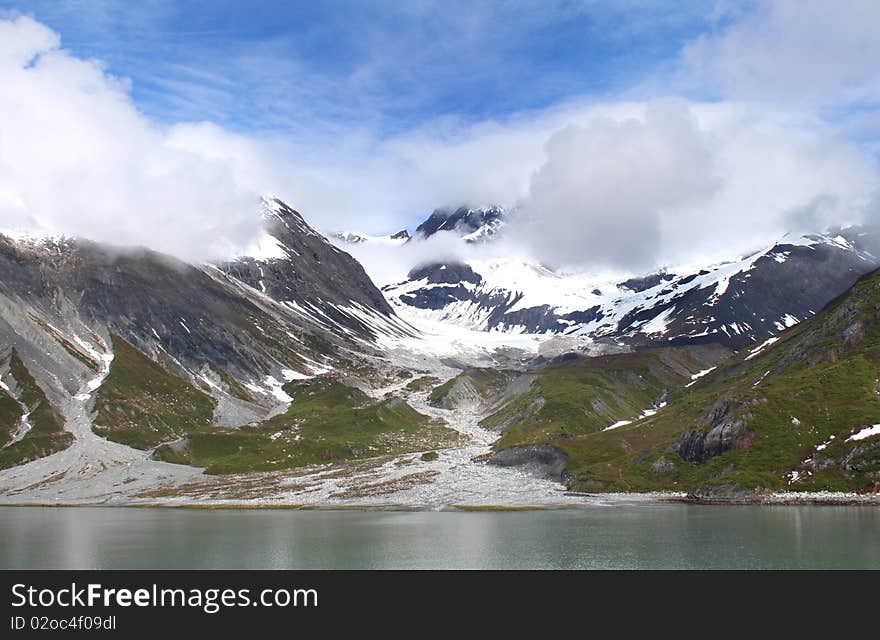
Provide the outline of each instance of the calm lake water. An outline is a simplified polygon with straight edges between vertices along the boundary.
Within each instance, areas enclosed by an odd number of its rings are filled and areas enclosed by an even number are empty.
[[[482,568],[499,569],[764,568],[880,568],[880,509],[868,507],[767,507],[741,506],[643,505],[560,511],[501,512],[397,512],[335,511],[0,507],[0,569],[100,568],[105,569],[139,568],[380,569]]]

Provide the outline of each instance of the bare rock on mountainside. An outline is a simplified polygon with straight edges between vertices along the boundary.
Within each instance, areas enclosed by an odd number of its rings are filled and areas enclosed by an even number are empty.
[[[559,481],[563,480],[565,476],[565,467],[568,460],[568,455],[560,449],[551,445],[528,445],[508,448],[495,453],[489,460],[488,464],[505,467],[516,467],[533,475]]]

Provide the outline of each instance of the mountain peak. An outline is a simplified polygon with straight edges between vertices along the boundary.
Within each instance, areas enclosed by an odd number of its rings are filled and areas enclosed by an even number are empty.
[[[496,205],[474,208],[467,206],[461,206],[455,209],[447,208],[436,208],[427,219],[417,227],[415,235],[426,238],[440,231],[452,231],[463,237],[475,236],[469,239],[492,236],[503,221],[506,212],[502,207]]]

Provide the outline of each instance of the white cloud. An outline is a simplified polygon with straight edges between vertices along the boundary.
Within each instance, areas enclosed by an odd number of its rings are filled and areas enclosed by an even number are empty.
[[[424,202],[447,204],[499,202],[517,208],[506,240],[493,250],[502,255],[523,255],[548,265],[574,269],[608,269],[633,272],[646,271],[658,266],[732,259],[790,232],[822,230],[828,225],[867,222],[880,178],[876,160],[817,119],[751,103],[702,103],[667,99],[644,102],[575,105],[510,121],[460,131],[455,141],[424,135],[394,143],[415,161],[426,159],[408,174],[378,171],[370,173],[374,187],[364,191],[377,197],[398,185],[395,197],[416,200],[433,190]],[[410,268],[426,261],[473,257],[486,248],[456,247],[447,240],[412,244],[396,252],[358,245],[348,248],[380,283],[395,281]]]
[[[656,266],[743,252],[792,228],[861,220],[879,181],[876,161],[819,117],[783,101],[720,101],[582,99],[475,123],[447,116],[386,138],[365,127],[329,126],[310,137],[240,135],[207,122],[157,126],[135,108],[126,81],[109,76],[98,62],[78,59],[59,47],[59,36],[31,19],[0,20],[0,228],[29,226],[121,244],[144,244],[191,260],[231,254],[252,243],[257,233],[255,202],[266,191],[284,198],[318,228],[331,232],[344,229],[379,234],[414,225],[436,206],[495,203],[520,209],[512,231],[515,250],[547,264],[644,270]],[[421,261],[449,256],[454,243],[438,240],[401,249],[376,280],[389,281]],[[723,52],[734,39],[738,22],[688,48],[687,60],[697,55],[721,77],[727,74]],[[850,72],[828,71],[828,78],[847,77],[847,86],[864,85],[871,74],[853,61]],[[765,79],[748,83],[758,94]]]
[[[664,101],[649,103],[642,119],[615,120],[605,117],[595,117],[586,125],[572,124],[552,135],[546,143],[547,160],[532,178],[528,195],[520,204],[512,231],[531,244],[545,262],[558,265],[589,264],[648,268],[656,264],[662,241],[663,215],[695,203],[704,204],[720,186],[714,140],[700,130],[695,117],[684,103]]]
[[[622,119],[602,115],[599,107],[584,125],[571,126],[553,135],[547,143],[547,161],[533,176],[529,194],[521,203],[521,224],[515,229],[544,262],[565,266],[598,264],[639,269],[665,264],[733,257],[790,231],[822,231],[827,225],[865,222],[866,208],[880,181],[876,161],[816,121],[800,121],[764,106],[730,103],[707,104],[663,101],[644,104],[641,115]],[[795,214],[807,207],[813,208],[809,218]]]
[[[186,129],[164,130],[151,124],[133,105],[124,82],[106,74],[98,62],[78,59],[59,47],[58,35],[26,16],[0,22],[0,227],[15,229],[29,228],[129,245],[145,245],[183,257],[201,259],[229,253],[233,247],[246,245],[257,232],[257,208],[260,184],[234,160],[204,151],[211,145],[186,145]],[[224,146],[236,140],[227,134]]]
[[[802,104],[809,101],[824,105],[849,100],[880,99],[880,4],[874,0],[761,0],[756,10],[727,23],[716,32],[702,35],[683,50],[684,71],[690,78],[720,90],[723,95],[741,98],[774,99]]]

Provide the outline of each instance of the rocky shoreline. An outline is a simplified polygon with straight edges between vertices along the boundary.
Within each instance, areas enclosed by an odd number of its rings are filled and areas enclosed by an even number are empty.
[[[786,492],[782,493],[755,494],[727,497],[728,498],[715,497],[686,496],[682,499],[677,499],[674,501],[696,504],[735,505],[786,505],[795,506],[799,505],[880,506],[880,494],[862,494],[843,492]]]
[[[726,496],[700,496],[679,492],[624,493],[586,493],[566,492],[563,499],[548,502],[494,503],[461,503],[444,505],[352,500],[326,503],[299,503],[270,500],[237,501],[233,500],[154,500],[106,503],[94,502],[21,502],[3,503],[0,497],[0,506],[39,507],[172,508],[250,510],[255,509],[328,510],[395,511],[463,511],[470,512],[505,511],[576,510],[593,508],[669,504],[732,506],[880,506],[880,494],[860,494],[844,492],[807,492],[745,493]]]

